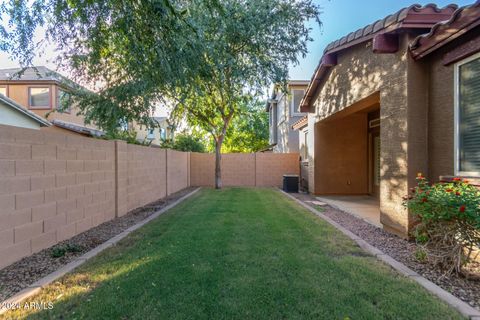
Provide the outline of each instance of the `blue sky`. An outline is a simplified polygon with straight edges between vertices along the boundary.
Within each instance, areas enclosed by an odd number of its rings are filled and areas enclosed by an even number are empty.
[[[328,43],[397,11],[414,3],[424,4],[435,2],[439,6],[444,6],[452,2],[445,0],[425,0],[427,1],[413,0],[313,0],[323,8],[323,14],[320,16],[323,23],[322,31],[314,21],[308,24],[313,28],[312,37],[314,41],[309,43],[308,48],[309,52],[305,58],[300,60],[299,65],[290,67],[290,79],[310,79],[322,55],[324,49]],[[44,54],[34,60],[34,65],[45,65],[55,70],[53,47],[45,47]],[[0,52],[0,68],[14,67],[18,66],[18,62],[9,60],[7,55],[3,52]],[[474,0],[457,0],[456,3],[460,6],[466,5],[474,2]],[[42,36],[42,30],[38,30],[36,34],[36,41],[41,40]]]
[[[310,80],[317,65],[327,44],[351,32],[356,30],[412,4],[417,3],[423,5],[433,2],[442,7],[453,2],[461,6],[467,5],[474,2],[474,0],[459,0],[455,1],[435,0],[420,1],[410,0],[331,0],[315,0],[323,9],[323,14],[320,16],[323,24],[322,30],[313,22],[309,24],[313,29],[312,37],[314,41],[308,44],[308,48],[309,52],[305,58],[300,60],[300,65],[290,68],[290,79],[301,80],[299,79]]]

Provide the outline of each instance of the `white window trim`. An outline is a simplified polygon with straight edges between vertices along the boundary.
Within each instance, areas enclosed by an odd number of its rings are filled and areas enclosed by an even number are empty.
[[[302,116],[306,113],[297,112],[297,110],[295,110],[294,103],[294,91],[296,90],[305,92],[304,93],[305,95],[306,90],[304,89],[297,89],[293,88],[291,89],[290,108],[291,116]]]
[[[460,92],[459,83],[459,70],[460,66],[477,59],[480,58],[480,54],[479,52],[454,64],[454,175],[459,176],[467,176],[478,177],[480,176],[480,172],[468,172],[459,170],[460,162],[460,152],[459,148],[460,144],[460,127],[459,123],[460,109],[459,96]]]

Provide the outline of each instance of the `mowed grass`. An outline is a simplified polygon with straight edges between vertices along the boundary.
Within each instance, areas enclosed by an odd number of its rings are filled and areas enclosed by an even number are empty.
[[[338,231],[275,190],[266,189],[229,188],[220,191],[205,189],[131,235],[114,248],[109,249],[86,264],[74,273],[51,285],[29,301],[43,302],[54,301],[53,309],[39,312],[29,311],[17,311],[6,314],[8,318],[49,319],[367,319],[456,319],[462,317],[413,282],[399,275],[364,252]]]

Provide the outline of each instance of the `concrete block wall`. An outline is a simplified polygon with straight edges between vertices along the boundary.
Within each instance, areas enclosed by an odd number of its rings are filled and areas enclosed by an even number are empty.
[[[115,217],[115,148],[112,142],[22,128],[5,126],[0,126],[0,267],[4,267],[21,258],[44,249]]]
[[[104,222],[124,215],[132,210],[191,186],[214,186],[214,155],[183,152],[127,144],[123,141],[109,141],[50,131],[45,131],[0,125],[0,269],[24,257],[72,237]],[[283,173],[299,173],[298,154],[225,154],[222,163],[225,186],[281,186]]]
[[[134,209],[161,198],[165,197],[167,193],[166,165],[167,161],[166,157],[167,153],[166,149],[148,148],[141,146],[128,144],[127,147],[127,211]]]
[[[166,150],[167,156],[167,195],[177,192],[181,190],[190,186],[190,153],[185,152],[181,152],[173,150]]]
[[[283,182],[283,174],[299,174],[299,153],[256,153],[254,154],[223,154],[221,164],[223,186],[281,187]],[[191,185],[200,186],[214,186],[214,178],[215,158],[215,154],[207,154],[191,153]]]

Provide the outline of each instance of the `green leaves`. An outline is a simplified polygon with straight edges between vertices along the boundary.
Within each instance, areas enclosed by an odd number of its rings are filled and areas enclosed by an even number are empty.
[[[413,231],[418,243],[423,246],[430,259],[434,263],[447,270],[446,273],[457,272],[462,274],[464,266],[472,261],[474,249],[480,244],[480,191],[474,186],[459,178],[454,178],[453,182],[430,184],[420,173],[417,179],[418,186],[413,189],[405,204],[411,211],[417,222]]]
[[[142,0],[134,1],[112,0],[87,1],[79,0],[11,0],[0,7],[0,17],[8,29],[0,29],[0,48],[20,60],[23,66],[29,66],[39,47],[33,41],[34,32],[40,27],[46,29],[46,36],[57,46],[59,63],[71,70],[74,80],[87,86],[95,93],[78,88],[72,93],[86,119],[107,131],[115,131],[120,121],[135,121],[142,125],[148,122],[154,108],[159,105],[175,105],[173,115],[208,132],[220,146],[233,119],[241,113],[241,109],[273,83],[284,83],[288,77],[288,65],[298,63],[298,57],[306,54],[310,30],[305,27],[305,21],[319,18],[319,7],[308,0]]]
[[[238,116],[234,118],[230,127],[228,128],[224,144],[223,143],[222,152],[226,153],[239,152],[243,152],[247,153],[256,152],[267,147],[269,144],[269,134],[268,113],[265,112],[263,103],[259,101],[254,101],[254,102],[241,106]]]

